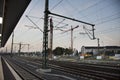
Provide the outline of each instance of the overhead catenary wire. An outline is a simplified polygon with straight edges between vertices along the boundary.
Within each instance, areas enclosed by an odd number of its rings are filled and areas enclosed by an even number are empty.
[[[105,1],[103,0],[104,1],[101,0],[92,5],[91,5],[86,8],[82,10],[78,10],[80,9],[78,8],[73,5],[72,4],[69,0],[65,0],[68,4],[68,5],[72,7],[70,8],[74,8],[74,11],[72,12],[76,12],[78,14],[85,11],[86,10],[93,7],[98,6],[98,2],[100,4]],[[73,16],[75,14],[70,14]],[[86,18],[88,18],[87,15]],[[83,4],[84,5],[87,3]],[[89,1],[88,3],[90,3]],[[82,14],[81,13],[81,15],[82,15]]]
[[[115,19],[116,19],[116,18],[115,17]]]
[[[109,19],[110,21],[115,21],[118,20],[119,18],[118,19],[114,19],[114,18],[117,18],[116,16],[115,17],[114,16],[111,18],[108,17],[108,18],[106,18],[107,16],[104,17],[101,17],[101,19],[98,20],[100,20],[103,19],[103,22],[102,21],[101,22],[99,21],[95,18],[96,23],[99,23],[97,25],[98,25],[109,22]],[[67,39],[67,37],[69,37],[68,34],[64,34],[64,35],[63,34],[62,35],[60,33],[57,33],[55,34],[55,40],[58,40],[54,42],[57,42],[62,44],[64,44],[64,43],[61,43],[62,42],[61,39],[65,39],[64,37],[66,37],[66,39]],[[110,30],[110,31],[108,30],[108,31],[102,31],[102,30],[104,30],[104,29],[101,30],[103,33],[108,33],[112,31],[119,29],[118,27],[117,29],[112,29],[112,30]],[[77,37],[80,37],[77,35],[79,33],[79,30],[78,29],[75,31],[75,34]],[[109,6],[108,7],[103,6],[104,8],[109,8]],[[92,9],[93,7],[87,9],[87,10]],[[74,12],[75,11],[75,8],[72,8]],[[73,3],[70,2],[70,1],[68,0],[71,4],[70,5],[73,4]],[[96,12],[94,12],[94,14],[92,15],[94,17],[93,15],[94,15]],[[90,15],[91,13],[90,13],[89,16],[92,16]],[[66,44],[67,40],[65,41]],[[63,1],[63,0],[60,0],[60,1]],[[57,6],[57,8],[60,8]],[[100,9],[97,10],[100,11]],[[83,19],[86,17],[83,17]],[[99,34],[96,34],[96,35],[99,35]],[[55,9],[56,7],[54,8],[53,9]],[[69,13],[68,15],[71,14]],[[58,0],[57,2],[59,2]],[[74,5],[72,5],[74,7]],[[95,5],[94,7],[96,7]],[[112,18],[113,20],[111,20]],[[59,20],[58,22],[60,22]],[[38,37],[38,35],[36,37]],[[59,40],[60,42],[58,42]],[[76,8],[77,11],[77,8]],[[84,10],[83,10],[84,13]],[[72,14],[74,15],[73,13]],[[56,23],[57,26],[57,23]],[[24,37],[24,36],[21,36]],[[63,18],[63,19],[65,19]],[[94,21],[92,20],[92,21]],[[103,26],[103,27],[105,27]],[[56,38],[56,37],[58,37]],[[36,42],[35,40],[34,40]],[[99,2],[99,1],[98,2]],[[69,3],[68,3],[69,4]],[[56,4],[57,5],[57,4]],[[110,5],[110,4],[109,4]],[[53,7],[54,7],[54,6]],[[75,7],[76,7],[76,6]],[[52,9],[52,8],[51,8]],[[86,10],[85,11],[86,11]],[[78,11],[77,12],[78,12]],[[98,13],[97,13],[98,14]],[[109,15],[110,16],[110,15]],[[105,22],[104,22],[105,21]],[[62,23],[61,24],[62,24]],[[111,26],[111,25],[110,25]],[[26,31],[27,32],[27,31]],[[34,37],[34,36],[33,36]]]
[[[41,0],[37,0],[35,4],[34,4],[32,8],[31,6],[31,8],[27,13],[28,16],[32,11],[33,9],[34,11],[34,9],[40,1]]]
[[[114,14],[106,16],[101,18],[100,20],[109,19],[109,18],[117,16],[118,17],[120,13],[120,10],[119,12],[115,12]],[[92,22],[99,22],[96,20],[94,21]]]
[[[104,19],[107,18],[106,16]],[[110,15],[113,16],[115,15]],[[118,13],[117,12],[117,14],[118,14]],[[109,15],[109,17],[110,17],[110,16]]]
[[[60,0],[58,3],[53,6],[50,10],[52,10],[56,8],[63,0]],[[44,20],[44,15],[41,15],[43,16],[39,18],[37,22],[36,20],[36,24],[42,17]]]
[[[116,12],[115,14],[102,18],[104,21],[96,23],[98,21],[93,21],[95,22],[97,26],[102,24],[105,23],[110,22],[108,21],[113,21],[120,18],[120,17],[112,18],[114,19],[108,19],[115,16],[120,13],[120,12]],[[109,20],[104,20],[107,19]]]
[[[29,9],[30,10],[25,13],[28,15],[29,15],[35,7],[36,7],[40,0],[38,0],[34,3],[36,4],[32,4],[34,5]],[[18,37],[16,38],[21,37],[19,38],[24,37],[23,34],[26,35],[24,34],[30,31],[30,29],[21,34],[15,37],[15,38]],[[26,17],[24,17],[22,21],[24,21],[25,22],[21,23],[24,24],[26,21],[23,20],[25,20]],[[16,34],[16,30],[15,28],[15,32]],[[21,27],[21,26],[20,25],[20,27]]]
[[[61,1],[57,3],[54,7],[58,4],[59,4],[63,1],[61,0]],[[53,9],[54,9],[54,8],[53,7]]]
[[[54,38],[57,39],[59,40],[57,41],[54,42],[60,43],[62,42],[57,42],[60,41],[59,39],[63,38],[66,36],[61,37],[63,36],[59,37],[60,38],[58,39],[59,38]],[[114,28],[115,29],[117,30],[114,30],[115,31],[118,30],[119,26],[118,28]],[[109,32],[113,31],[113,30],[113,29],[109,31]],[[105,33],[104,31],[103,34]],[[80,38],[79,35],[78,37]],[[98,35],[97,33],[96,35]],[[67,40],[66,42],[68,42]]]
[[[87,17],[88,20],[88,16],[90,16],[90,15],[95,15],[96,13],[103,11],[105,9],[109,8],[110,6],[112,6],[111,4],[112,4],[113,2],[110,3],[104,6],[101,7],[100,9],[96,9],[96,12],[92,11],[92,13],[91,12],[89,14],[85,15],[86,16],[78,17],[83,19]],[[116,0],[116,1],[119,1],[119,0]],[[98,5],[96,5],[97,7]],[[94,22],[93,20],[92,22]],[[106,0],[107,1],[107,0]],[[104,2],[104,1],[103,1]],[[109,6],[109,7],[108,6]],[[83,11],[84,12],[84,11]]]
[[[57,7],[63,0],[61,0],[49,10],[51,10],[51,11]]]
[[[39,26],[35,24],[29,17],[29,16],[26,15],[26,16],[35,26],[37,28],[42,32],[44,31],[38,27]]]
[[[106,0],[101,0],[95,3],[96,4],[91,5],[86,8],[82,10],[78,11],[78,13],[84,12],[84,11],[96,6],[97,6],[105,1]]]
[[[115,17],[115,18],[108,20],[103,21],[99,23],[96,24],[99,25],[105,23],[112,21],[119,19],[120,19],[120,17]]]
[[[59,24],[69,25],[66,23],[64,23],[62,22],[66,20],[63,18],[62,21],[52,20],[55,22]],[[29,16],[29,17],[37,19],[41,19],[44,20],[44,18],[40,18],[35,16]],[[51,16],[49,17],[55,18],[57,17]],[[58,19],[60,19],[59,17]]]

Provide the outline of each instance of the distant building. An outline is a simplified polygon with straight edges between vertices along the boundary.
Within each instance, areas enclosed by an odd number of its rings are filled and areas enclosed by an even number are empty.
[[[101,54],[110,55],[120,54],[120,46],[100,46],[99,48],[96,46],[82,46],[81,49],[81,53],[84,54],[89,53],[93,53],[93,55],[95,55],[99,53]]]

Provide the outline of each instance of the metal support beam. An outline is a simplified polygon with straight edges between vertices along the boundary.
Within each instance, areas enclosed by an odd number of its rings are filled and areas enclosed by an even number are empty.
[[[72,18],[61,15],[53,13],[49,11],[47,12],[52,15],[57,16],[71,20],[82,23],[93,26],[95,26],[95,24],[93,24],[82,21]]]
[[[44,27],[43,40],[43,63],[42,68],[45,69],[47,68],[47,61],[48,47],[48,14],[49,4],[49,0],[45,0],[45,6],[44,19]]]

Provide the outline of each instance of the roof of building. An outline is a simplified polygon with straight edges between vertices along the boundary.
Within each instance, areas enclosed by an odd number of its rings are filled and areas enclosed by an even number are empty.
[[[2,33],[1,31],[2,35],[1,41],[1,45],[3,48],[10,36],[17,24],[22,15],[29,4],[31,0],[0,0],[0,17],[4,18],[3,19],[3,22],[1,26],[2,28]]]
[[[103,48],[108,49],[120,49],[120,46],[100,46],[99,49],[105,49]],[[98,49],[98,46],[82,46],[86,49]]]

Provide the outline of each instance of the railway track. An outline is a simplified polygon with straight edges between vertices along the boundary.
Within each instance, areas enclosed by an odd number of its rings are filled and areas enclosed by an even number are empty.
[[[38,77],[42,76],[42,80],[79,80],[69,76],[65,76],[60,74],[54,74],[54,73],[43,73],[43,72],[40,72],[38,71],[41,65],[41,64],[37,64],[37,65],[35,63],[27,60],[23,60],[23,59],[16,59],[16,58],[6,58],[8,61],[12,62],[13,65],[13,62],[15,62],[15,64],[17,63],[18,65],[20,65],[22,68],[26,68],[22,66],[26,66],[27,67],[27,70],[34,72],[35,75],[37,75]],[[30,80],[41,80],[41,78],[40,79],[38,79],[37,78],[35,79],[34,78],[32,79],[31,77]],[[25,80],[29,80],[29,79],[25,79]],[[23,75],[27,77],[26,75]],[[37,67],[37,66],[39,66]],[[84,79],[84,80],[86,80]],[[36,68],[35,67],[36,67]],[[17,68],[18,69],[18,68]],[[18,72],[19,72],[19,71]],[[32,74],[33,75],[33,74]],[[38,74],[38,75],[37,74]],[[24,80],[24,79],[23,79]],[[83,80],[83,79],[82,79]]]
[[[46,80],[44,79],[39,75],[36,74],[30,70],[23,66],[15,62],[10,63],[12,62],[11,61],[6,59],[7,58],[3,58],[3,60],[7,61],[7,62],[14,70],[20,77],[22,80]]]
[[[102,65],[98,64],[100,65],[95,64],[91,65],[93,64],[82,64],[84,63],[80,64],[77,64],[72,62],[72,63],[67,62],[55,61],[49,61],[49,66],[54,69],[55,69],[68,73],[80,76],[86,77],[90,79],[94,79],[97,80],[95,79],[99,80],[97,79],[102,80],[111,80],[109,79],[115,80],[119,80],[120,78],[119,73],[120,75],[120,68],[119,68],[115,66],[114,67],[112,66],[106,65]],[[42,62],[38,60],[32,60],[34,61],[38,63],[40,63]],[[28,60],[33,61],[29,59],[28,59]]]
[[[95,65],[102,67],[102,66],[105,67],[118,68],[120,68],[120,63],[118,64],[109,63],[107,62],[108,63],[102,62],[93,62],[93,61],[89,63],[89,61],[87,62],[82,62],[84,61],[80,62],[73,62],[65,61],[63,62],[65,63],[69,63],[81,65],[88,65],[95,66],[93,65],[97,66]],[[51,61],[47,61],[51,63],[58,62],[56,63],[60,62],[58,63],[62,62],[64,61],[60,61],[59,61],[49,60]],[[40,59],[32,58],[33,61],[42,61],[42,59]],[[26,57],[25,58],[25,59],[30,60],[32,59],[29,57],[30,58]],[[22,58],[24,58],[23,56]]]
[[[66,67],[68,66],[69,67],[71,66],[71,67],[79,70],[81,67],[82,69],[94,70],[94,71],[102,71],[102,72],[115,73],[115,74],[120,74],[120,67],[118,68],[118,67],[116,68],[116,67],[109,67],[109,66],[97,65],[97,64],[96,65],[95,64],[83,64],[83,63],[81,64],[79,63],[79,64],[76,64],[77,63],[65,62],[63,63],[63,62],[58,62],[58,61],[56,62],[56,61],[53,61],[49,63],[56,64],[56,65],[63,66],[65,67],[66,66]],[[66,64],[66,65],[63,64]],[[68,65],[66,66],[66,65]],[[72,66],[71,66],[72,65]]]
[[[65,72],[72,74],[81,76],[86,77],[90,79],[101,80],[119,80],[120,78],[120,76],[116,74],[109,73],[100,71],[93,70],[80,68],[71,66],[61,65],[60,66],[60,67],[52,65],[50,65],[52,68],[59,69]],[[91,67],[91,69],[92,69],[92,68]]]
[[[85,64],[81,63],[83,64],[78,64],[65,62],[53,61],[49,61],[48,64],[49,62],[49,67],[52,69],[61,71],[67,74],[70,74],[86,78],[90,80],[90,79],[95,80],[119,80],[120,78],[119,74],[120,69],[115,67],[103,66],[102,64],[102,66],[95,64],[97,65],[93,64],[95,65],[89,64]],[[28,61],[34,65],[35,64],[36,66],[36,64],[40,66],[42,63],[40,60],[29,59],[25,59],[19,58],[18,60]]]

